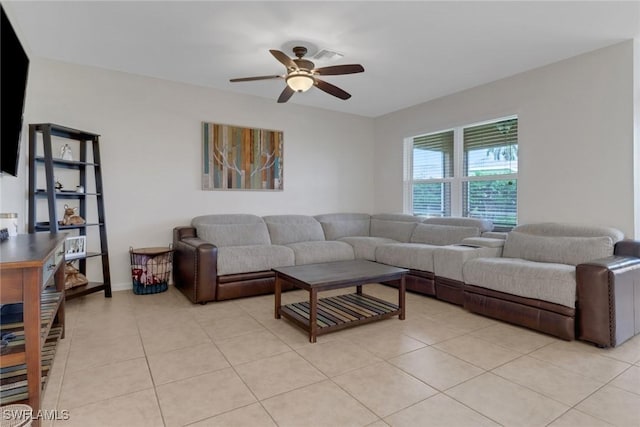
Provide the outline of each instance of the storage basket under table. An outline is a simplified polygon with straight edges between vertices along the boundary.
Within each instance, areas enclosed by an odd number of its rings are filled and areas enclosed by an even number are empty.
[[[136,249],[130,248],[130,253],[133,288],[133,292],[138,295],[159,293],[167,290],[172,268],[172,259],[173,249],[170,247],[155,247],[151,248],[140,248]]]

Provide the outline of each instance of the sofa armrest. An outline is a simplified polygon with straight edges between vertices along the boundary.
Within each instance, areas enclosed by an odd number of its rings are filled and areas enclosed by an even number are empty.
[[[489,231],[491,232],[482,232],[481,237],[491,238],[495,239],[506,240],[508,233],[508,232]]]
[[[640,258],[640,240],[625,239],[616,243],[614,249],[614,255],[623,256],[628,256],[633,257]]]
[[[442,277],[463,283],[463,273],[462,275],[463,266],[468,260],[476,258],[501,257],[502,247],[481,246],[476,244],[466,243],[468,239],[464,239],[462,244],[458,244],[438,247],[433,253],[434,265],[434,274],[438,277]]]
[[[615,347],[640,332],[640,257],[612,256],[582,264],[576,265],[577,300],[576,305],[577,329],[577,338],[594,343],[601,347]]]
[[[472,237],[470,238],[466,238],[462,240],[462,244],[466,245],[482,247],[493,248],[502,248],[505,243],[504,239],[484,237]]]
[[[178,226],[180,227],[175,227],[173,231],[173,237],[174,243],[178,240],[191,237],[197,237],[196,227],[186,226]]]
[[[217,269],[217,247],[197,237],[194,227],[175,227],[173,233],[173,273],[175,286],[181,290],[193,303],[205,303],[216,299]]]

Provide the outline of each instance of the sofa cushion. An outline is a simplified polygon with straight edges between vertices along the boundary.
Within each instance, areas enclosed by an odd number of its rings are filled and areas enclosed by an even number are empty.
[[[558,237],[540,236],[513,231],[508,234],[503,251],[503,257],[510,258],[519,258],[531,261],[566,264],[574,266],[586,262],[613,255],[613,243],[610,237],[606,236],[596,237]]]
[[[208,215],[205,215],[194,217],[191,222],[192,227],[196,227],[201,224],[247,224],[264,223],[264,220],[258,216],[250,214],[212,214]]]
[[[431,224],[417,224],[411,236],[410,242],[415,243],[423,243],[442,246],[460,243],[463,239],[471,237],[476,237],[480,235],[480,230],[475,227],[452,226]]]
[[[202,224],[196,225],[197,236],[202,239],[219,247],[234,246],[259,245],[268,245],[271,243],[268,230],[266,224],[262,223],[247,224]]]
[[[323,229],[326,240],[337,240],[343,237],[356,236],[369,236],[370,220],[356,220],[353,221],[320,222]]]
[[[423,218],[414,215],[398,213],[381,213],[379,214],[375,214],[371,216],[371,219],[386,220],[392,221],[411,222],[415,222],[417,223],[422,222]]]
[[[391,239],[400,242],[409,242],[411,235],[417,224],[416,222],[400,221],[387,220],[385,219],[372,218],[371,221],[370,232],[370,236]]]
[[[324,231],[324,236],[326,240],[337,240],[342,237],[355,236],[368,236],[371,219],[370,214],[352,213],[335,213],[329,214],[316,215],[314,218],[320,222]]]
[[[313,216],[317,221],[321,222],[332,222],[349,221],[353,221],[370,220],[371,215],[364,213],[330,213],[326,214],[322,214]]]
[[[424,244],[410,243],[396,243],[378,246],[376,249],[376,261],[382,263],[399,267],[412,269],[429,272],[433,272],[433,252],[440,247],[437,246]]]
[[[462,282],[462,267],[464,263],[471,259],[486,255],[484,250],[489,248],[484,248],[456,245],[438,247],[433,253],[434,263],[434,269],[433,273],[437,276],[446,278]]]
[[[495,232],[491,231],[493,232],[483,232],[480,237],[487,238],[506,240],[508,233],[509,232]]]
[[[318,215],[313,217],[321,223],[325,236],[325,240],[337,240],[343,237],[354,236],[369,236],[370,222],[370,215],[359,213],[335,213]]]
[[[505,239],[499,238],[493,238],[485,237],[484,234],[480,237],[476,237],[466,238],[461,241],[463,245],[483,247],[496,248],[503,248],[505,243]]]
[[[458,217],[433,217],[431,218],[427,218],[422,221],[425,224],[430,224],[443,225],[465,227],[473,227],[478,228],[482,232],[489,232],[493,230],[493,224],[491,220],[485,219],[476,218]]]
[[[272,244],[284,245],[292,243],[310,241],[324,241],[325,239],[322,227],[316,219],[310,216],[300,215],[275,215],[262,217],[267,225]]]
[[[194,217],[190,223],[196,230],[198,237],[206,241],[219,247],[230,246],[257,245],[267,245],[271,243],[266,225],[261,217],[249,214],[213,214]]]
[[[357,259],[364,259],[372,261],[375,261],[375,251],[377,247],[384,244],[399,243],[398,241],[386,238],[365,236],[352,236],[350,237],[345,237],[338,239],[349,244],[353,247],[356,260]]]
[[[308,241],[304,242],[292,243],[286,246],[293,250],[295,258],[295,264],[299,265],[347,260],[355,260],[353,248],[348,243],[337,241]]]
[[[468,260],[463,266],[463,279],[466,284],[478,286],[518,296],[540,300],[575,308],[576,294],[575,267],[566,264],[544,263],[512,258],[477,258]]]
[[[273,245],[252,245],[250,246],[230,246],[218,248],[217,263],[217,271],[218,275],[236,274],[241,273],[264,271],[268,271],[275,267],[288,266],[295,264],[294,254],[293,250],[285,246]]]
[[[596,237],[609,236],[614,244],[624,238],[624,233],[614,228],[601,226],[596,226],[577,224],[549,222],[547,223],[537,223],[520,225],[514,228],[513,231],[542,236],[561,237],[561,236],[572,237]]]

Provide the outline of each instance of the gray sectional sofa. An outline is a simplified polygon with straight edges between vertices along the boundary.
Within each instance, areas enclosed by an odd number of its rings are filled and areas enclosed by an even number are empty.
[[[411,215],[385,214],[336,213],[315,216],[299,215],[274,215],[261,217],[247,214],[206,215],[193,218],[191,226],[174,228],[174,280],[177,287],[195,304],[273,292],[274,275],[271,269],[275,267],[355,259],[365,259],[407,268],[411,270],[406,280],[407,289],[429,295],[436,295],[433,268],[433,254],[437,248],[460,242],[467,237],[478,237],[492,229],[492,223],[483,220],[463,218],[427,219]]]
[[[640,242],[622,240],[623,236],[618,230],[602,227],[584,227],[554,223],[523,225],[508,233],[494,233],[490,221],[467,218],[429,218],[400,214],[333,213],[313,216],[301,215],[273,215],[261,217],[247,214],[207,215],[194,218],[190,226],[175,227],[174,232],[174,283],[195,304],[274,292],[274,267],[355,259],[364,259],[409,269],[406,279],[406,289],[464,306],[468,310],[531,328],[569,340],[579,338],[604,346],[616,346],[640,331]],[[632,295],[632,305],[621,312],[616,294]]]
[[[544,223],[520,225],[507,235],[501,258],[477,258],[465,262],[462,273],[464,284],[464,307],[471,311],[519,324],[566,339],[575,338],[576,314],[579,310],[578,303],[589,298],[588,292],[578,298],[578,284],[576,280],[576,266],[613,256],[615,244],[625,238],[620,231],[612,228],[591,226],[587,227],[568,224]],[[589,325],[589,319],[583,319],[582,325]]]

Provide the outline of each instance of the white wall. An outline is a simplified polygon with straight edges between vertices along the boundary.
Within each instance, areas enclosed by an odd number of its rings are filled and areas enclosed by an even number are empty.
[[[635,206],[635,238],[640,240],[640,40],[634,40],[634,63],[633,67],[634,89],[634,111],[633,115],[634,119],[634,182],[635,190],[634,194]]]
[[[253,213],[259,215],[292,213],[315,214],[339,211],[371,212],[373,208],[373,119],[290,104],[278,105],[276,101],[117,72],[41,59],[36,59],[31,64],[24,124],[50,122],[100,134],[112,282],[115,288],[131,286],[128,253],[129,247],[169,245],[173,226],[188,224],[193,216],[210,213]],[[203,121],[282,130],[284,134],[284,192],[243,191],[201,191],[201,125]],[[27,132],[23,132],[21,165],[18,178],[7,176],[0,177],[2,212],[18,212],[23,224],[27,217]]]
[[[519,115],[519,143],[518,222],[558,221],[600,224],[619,228],[629,237],[640,237],[640,231],[634,221],[638,182],[634,182],[634,115],[633,41],[628,41],[435,100],[377,118],[375,122],[375,212],[401,211],[403,207],[403,173],[402,146],[404,138],[512,114]]]
[[[520,138],[519,223],[549,220],[604,224],[620,228],[629,237],[640,238],[640,183],[637,176],[640,165],[640,142],[636,139],[634,152],[634,92],[637,113],[639,104],[638,77],[633,75],[638,46],[630,41],[409,108],[374,120],[290,104],[280,105],[270,100],[166,81],[35,58],[31,66],[24,123],[51,122],[101,134],[107,222],[113,287],[130,287],[128,248],[169,244],[173,226],[187,224],[192,216],[208,213],[251,212],[260,215],[286,213],[315,214],[336,211],[373,212],[398,212],[402,210],[402,142],[404,137],[518,113]],[[285,192],[200,191],[200,122],[205,121],[284,130]],[[27,131],[23,135],[20,175],[16,178],[6,175],[0,178],[0,212],[17,212],[23,224],[27,217]],[[634,155],[637,163],[634,182]]]

